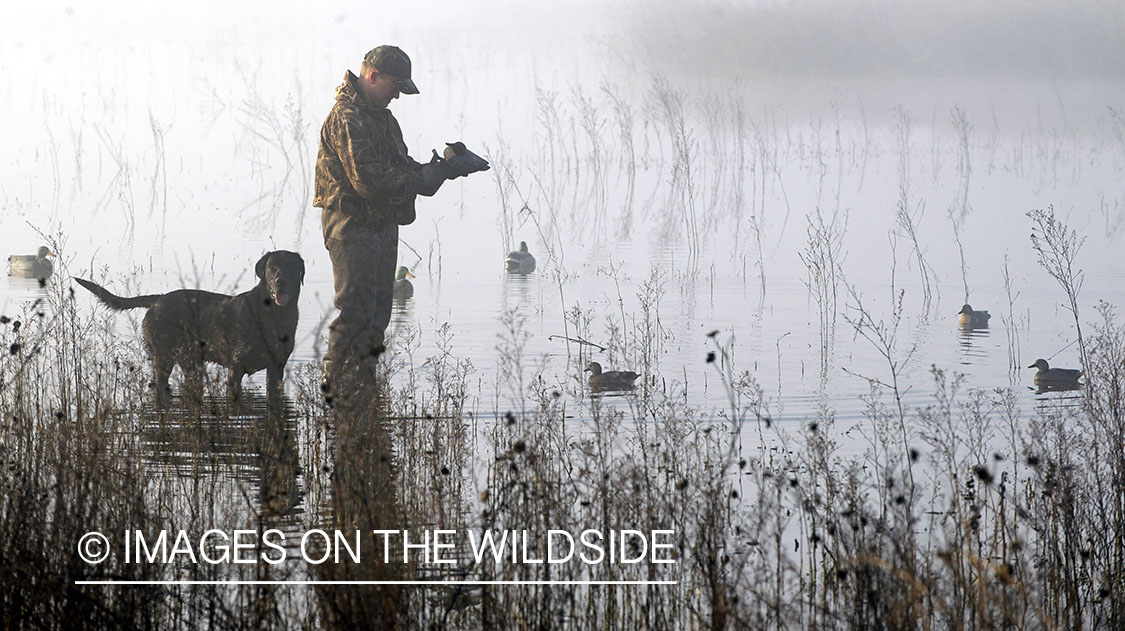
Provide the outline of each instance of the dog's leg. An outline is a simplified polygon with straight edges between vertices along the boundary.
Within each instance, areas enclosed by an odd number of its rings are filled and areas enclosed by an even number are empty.
[[[283,395],[283,386],[284,366],[267,368],[267,418],[271,420],[276,420],[279,424],[282,419]]]
[[[171,407],[171,391],[169,383],[170,374],[174,365],[173,361],[167,358],[153,357],[153,380],[152,387],[154,392],[157,408],[164,409]]]
[[[228,372],[228,393],[232,401],[239,401],[241,398],[241,385],[242,379],[245,373],[240,367],[236,366],[231,368]]]
[[[197,408],[201,409],[204,400],[206,373],[205,363],[201,357],[196,356],[189,358],[180,358],[179,365],[183,371],[184,379],[183,398],[185,403],[185,407],[189,406],[194,411],[198,411]]]

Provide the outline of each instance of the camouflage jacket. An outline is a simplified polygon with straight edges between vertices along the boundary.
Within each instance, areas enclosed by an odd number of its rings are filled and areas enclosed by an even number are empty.
[[[415,199],[422,184],[421,165],[410,157],[397,121],[388,109],[372,107],[354,85],[357,77],[348,70],[343,81],[336,89],[335,104],[322,126],[316,166],[314,206],[322,208],[322,226],[324,237],[348,241],[368,241],[372,233],[392,223],[403,225],[413,222],[415,215]]]

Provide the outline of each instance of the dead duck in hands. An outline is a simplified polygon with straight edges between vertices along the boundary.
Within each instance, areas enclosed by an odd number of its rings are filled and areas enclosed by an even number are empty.
[[[984,310],[975,310],[968,304],[964,304],[959,312],[958,323],[961,328],[987,328],[990,317],[989,312]]]
[[[56,255],[46,246],[40,246],[35,255],[12,255],[8,257],[9,269],[9,275],[18,277],[47,279],[53,272],[53,262],[48,258]]]
[[[1028,368],[1038,368],[1034,376],[1034,383],[1041,388],[1048,387],[1058,387],[1077,386],[1083,373],[1082,371],[1077,369],[1057,368],[1051,368],[1046,359],[1039,359]]]
[[[590,362],[584,370],[592,373],[588,378],[588,382],[592,389],[599,391],[628,390],[634,388],[634,382],[641,375],[631,371],[603,371],[602,366],[597,362]]]
[[[396,272],[395,280],[393,288],[393,299],[404,299],[411,298],[414,294],[414,289],[412,284],[407,278],[416,278],[406,266],[400,266]]]
[[[534,272],[536,265],[535,257],[529,252],[525,241],[521,241],[518,250],[508,254],[505,260],[505,267],[508,272],[524,274]]]

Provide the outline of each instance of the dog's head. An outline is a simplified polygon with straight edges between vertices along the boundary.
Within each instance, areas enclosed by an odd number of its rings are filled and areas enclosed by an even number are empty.
[[[274,303],[280,306],[285,306],[291,302],[295,303],[299,295],[305,272],[304,262],[300,255],[294,252],[282,250],[277,250],[263,255],[257,263],[255,269],[256,274],[265,284],[271,298]]]

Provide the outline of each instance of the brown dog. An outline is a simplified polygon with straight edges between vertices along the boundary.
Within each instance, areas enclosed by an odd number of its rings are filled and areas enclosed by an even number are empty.
[[[116,296],[91,281],[75,278],[78,283],[92,292],[104,303],[117,311],[143,307],[149,308],[142,321],[145,344],[153,364],[155,390],[159,405],[167,405],[170,399],[169,375],[177,363],[189,381],[198,380],[201,387],[205,361],[216,363],[229,369],[228,387],[233,398],[240,397],[242,376],[267,369],[269,411],[280,411],[282,380],[286,363],[293,350],[298,317],[297,303],[305,271],[303,259],[297,253],[280,250],[267,253],[256,263],[255,271],[260,283],[249,291],[233,296],[199,290],[183,289],[167,293],[126,298]]]

